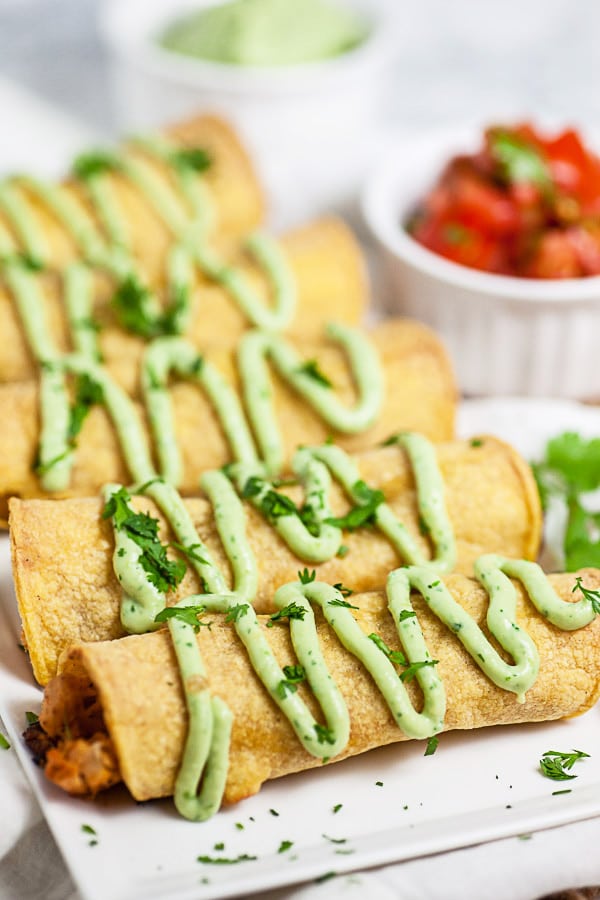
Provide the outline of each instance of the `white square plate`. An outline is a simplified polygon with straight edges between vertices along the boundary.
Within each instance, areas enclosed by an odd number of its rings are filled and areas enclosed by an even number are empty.
[[[38,710],[41,694],[33,683],[26,658],[18,646],[19,631],[10,578],[7,538],[0,545],[0,601],[7,626],[0,633],[0,710],[13,743],[60,848],[83,896],[89,900],[130,900],[165,896],[178,900],[227,897],[392,862],[600,815],[600,705],[581,718],[563,722],[498,728],[442,735],[436,755],[423,758],[424,744],[412,742],[384,748],[345,762],[267,783],[259,795],[221,812],[204,825],[180,820],[167,800],[137,806],[122,789],[91,803],[70,798],[44,780],[20,741],[27,709]],[[512,441],[528,458],[540,453],[547,438],[565,429],[588,435],[600,435],[600,412],[563,401],[495,400],[464,403],[459,419],[461,434],[492,432]],[[549,749],[570,750],[575,747],[593,755],[576,766],[577,780],[558,784],[544,778],[537,769],[540,756]],[[236,858],[243,853],[257,858],[232,865],[214,865],[196,861],[199,856]],[[81,826],[90,824],[97,834],[97,844]],[[294,842],[288,850],[278,853],[282,841]],[[571,793],[553,794],[567,788]]]

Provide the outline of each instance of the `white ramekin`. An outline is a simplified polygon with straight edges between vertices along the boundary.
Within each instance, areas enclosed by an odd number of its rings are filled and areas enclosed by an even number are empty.
[[[458,152],[471,152],[480,144],[481,128],[471,128],[394,142],[367,181],[362,198],[362,212],[376,241],[382,264],[382,302],[388,311],[417,318],[432,326],[442,336],[454,360],[461,389],[468,394],[510,394],[584,398],[600,397],[600,366],[595,363],[600,337],[600,277],[557,280],[526,279],[483,273],[451,262],[424,248],[407,234],[402,225],[413,207],[432,184],[446,161]]]
[[[362,45],[347,54],[321,62],[287,67],[249,68],[196,60],[162,49],[154,40],[166,23],[189,9],[214,4],[213,0],[105,0],[99,24],[111,56],[115,99],[122,130],[150,129],[204,111],[223,115],[236,127],[251,153],[267,193],[275,224],[290,224],[347,201],[363,177],[381,121],[381,103],[386,86],[385,73],[394,56],[392,16],[383,4],[356,0],[355,5],[372,27],[370,35]]]

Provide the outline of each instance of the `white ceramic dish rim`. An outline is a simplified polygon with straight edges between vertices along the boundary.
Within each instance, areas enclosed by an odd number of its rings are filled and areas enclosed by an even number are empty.
[[[493,300],[498,297],[527,305],[548,303],[552,305],[586,303],[590,301],[600,302],[600,276],[555,280],[528,279],[481,272],[445,259],[419,244],[400,226],[412,206],[419,198],[418,179],[414,179],[415,194],[408,187],[413,180],[403,161],[416,157],[419,147],[449,148],[446,158],[458,147],[469,144],[482,128],[450,129],[421,135],[412,139],[395,138],[385,150],[367,178],[361,200],[362,213],[372,233],[387,251],[423,273],[439,281],[476,294],[478,299]]]
[[[160,47],[155,39],[161,29],[191,8],[214,5],[218,0],[199,0],[192,4],[187,0],[179,0],[171,5],[133,0],[124,13],[120,2],[113,1],[104,7],[100,17],[100,27],[107,44],[121,56],[167,81],[193,88],[210,88],[232,94],[250,95],[257,91],[276,96],[324,90],[333,87],[345,87],[349,89],[369,71],[378,70],[388,64],[393,55],[392,29],[386,27],[389,17],[384,9],[365,8],[365,3],[357,2],[357,9],[362,12],[370,30],[364,42],[355,48],[336,57],[315,62],[290,66],[264,67],[237,66],[187,57]],[[137,9],[138,18],[135,24],[122,27],[127,14],[127,22],[133,22],[133,9]]]

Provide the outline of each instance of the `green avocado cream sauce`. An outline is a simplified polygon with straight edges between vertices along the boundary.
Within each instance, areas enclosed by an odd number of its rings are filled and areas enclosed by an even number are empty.
[[[288,66],[325,60],[339,56],[362,44],[368,35],[368,28],[363,19],[352,10],[328,0],[232,0],[226,3],[213,4],[177,19],[165,29],[158,39],[160,45],[179,54],[205,60],[232,65],[264,67],[275,66]]]

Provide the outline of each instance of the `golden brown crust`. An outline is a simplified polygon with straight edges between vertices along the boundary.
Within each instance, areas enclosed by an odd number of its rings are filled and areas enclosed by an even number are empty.
[[[294,334],[321,340],[325,322],[335,320],[353,325],[358,324],[364,316],[368,295],[362,252],[354,235],[340,219],[323,218],[281,236],[280,243],[293,272],[298,292],[297,313],[291,327]],[[192,318],[186,337],[202,351],[214,344],[232,348],[249,325],[247,320],[225,291],[197,274],[192,299]],[[134,392],[138,389],[139,365],[146,344],[143,340],[120,329],[110,308],[114,285],[103,275],[95,274],[93,315],[102,327],[98,341],[106,365],[126,390]],[[0,358],[0,382],[23,381],[34,378],[36,371],[13,299],[6,287],[0,286],[0,332],[3,337],[3,352]],[[55,273],[47,272],[38,280],[45,300],[44,309],[49,331],[61,352],[70,348],[62,283]],[[227,250],[229,260],[242,269],[259,296],[269,303],[265,279],[237,244]]]
[[[380,355],[387,385],[382,412],[371,429],[356,435],[334,434],[336,442],[352,453],[377,444],[400,429],[419,431],[436,441],[450,439],[454,433],[455,387],[443,348],[435,336],[425,327],[408,320],[392,320],[376,327],[371,333],[372,342]],[[33,471],[38,439],[38,391],[32,382],[0,386],[0,418],[11,422],[11,428],[0,430],[0,522],[6,519],[7,497],[89,496],[97,493],[102,484],[111,481],[130,481],[111,420],[103,407],[94,407],[84,423],[78,442],[70,488],[62,494],[47,495],[40,487],[38,477]],[[200,475],[208,468],[219,467],[230,460],[229,447],[213,408],[201,390],[190,383],[178,382],[171,389],[178,442],[182,450],[185,475],[180,489],[187,495],[197,494]],[[294,390],[277,376],[273,376],[275,411],[289,460],[298,445],[321,443],[332,431]],[[334,383],[336,392],[344,403],[352,404],[355,396],[354,385],[343,354],[339,348],[325,341],[302,340],[293,342],[305,359],[315,358]],[[233,351],[213,346],[204,354],[240,392],[239,380]],[[127,381],[135,371],[125,357],[113,367]]]
[[[74,646],[60,664],[65,673],[84,670],[98,690],[108,730],[116,750],[123,779],[138,801],[171,794],[186,732],[187,720],[172,644],[166,630],[149,635],[127,637],[119,641]],[[412,598],[431,656],[439,661],[438,668],[448,696],[444,730],[478,728],[491,725],[550,720],[580,713],[594,705],[600,692],[600,621],[576,632],[562,632],[541,618],[518,585],[517,621],[530,634],[541,656],[540,673],[522,704],[514,694],[497,688],[479,669],[456,638],[441,624],[418,595]],[[257,792],[265,780],[322,764],[302,749],[291,728],[259,682],[231,626],[221,616],[212,615],[212,630],[202,629],[198,637],[212,692],[224,699],[234,714],[226,802],[233,802]],[[350,743],[338,759],[406,738],[395,724],[376,686],[359,662],[345,651],[329,628],[319,618],[318,631],[324,658],[348,705],[351,721]],[[361,609],[355,615],[365,633],[378,632],[392,648],[399,645],[382,593],[353,596],[353,603]],[[444,578],[456,599],[484,629],[488,597],[480,585],[460,574]],[[287,626],[265,629],[265,634],[282,666],[295,663]],[[575,573],[550,576],[550,581],[564,600],[571,600]],[[600,570],[582,570],[583,583],[595,590],[600,586]],[[413,681],[406,685],[414,702],[418,703],[419,687]],[[303,696],[318,717],[313,699],[302,685]]]
[[[35,676],[42,684],[55,674],[58,654],[71,643],[83,640],[104,640],[120,637],[123,633],[119,620],[120,589],[112,568],[113,539],[109,522],[100,518],[100,499],[77,499],[64,501],[11,501],[11,542],[14,578],[20,611]],[[470,573],[475,559],[484,552],[498,552],[511,557],[535,556],[537,549],[531,542],[530,495],[523,483],[527,470],[516,472],[513,449],[491,437],[475,448],[467,441],[437,445],[437,454],[445,487],[448,512],[457,537],[458,570]],[[420,532],[416,493],[412,470],[403,451],[396,446],[367,451],[355,457],[362,478],[373,487],[379,488],[426,555],[429,551],[427,540]],[[331,583],[341,581],[358,592],[384,585],[387,574],[401,562],[388,541],[377,530],[361,529],[343,536],[349,551],[343,561],[336,557],[317,567],[318,577]],[[258,610],[270,610],[274,591],[283,583],[294,580],[306,563],[294,556],[257,511],[247,507],[248,538],[259,566]],[[191,499],[185,502],[200,533],[223,572],[230,572],[207,500]],[[196,577],[189,571],[169,602],[201,589]],[[332,508],[337,516],[348,508],[348,501],[335,483],[331,491]],[[151,500],[141,497],[134,500],[136,508],[147,510],[161,520],[163,540],[169,535]],[[301,498],[298,488],[289,488],[288,493],[299,503]]]

